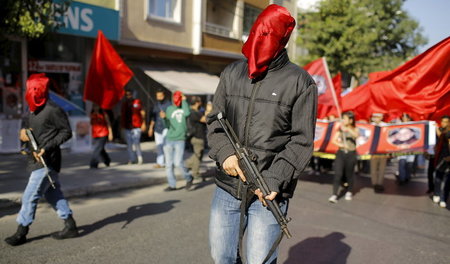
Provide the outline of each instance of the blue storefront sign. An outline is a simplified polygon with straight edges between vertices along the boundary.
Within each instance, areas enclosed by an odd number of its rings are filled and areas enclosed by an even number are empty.
[[[111,40],[119,40],[119,11],[83,3],[72,1],[64,16],[61,18],[64,22],[64,26],[60,27],[57,32],[66,34],[96,38],[98,30],[102,30],[106,37]],[[55,1],[56,4],[59,1]]]

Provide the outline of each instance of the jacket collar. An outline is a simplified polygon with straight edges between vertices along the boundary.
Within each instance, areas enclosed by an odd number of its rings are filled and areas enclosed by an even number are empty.
[[[289,63],[289,58],[286,49],[283,49],[280,53],[269,65],[268,70],[271,71],[275,71],[280,69]]]

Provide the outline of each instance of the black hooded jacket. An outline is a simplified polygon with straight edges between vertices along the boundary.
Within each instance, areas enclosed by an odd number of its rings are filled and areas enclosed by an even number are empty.
[[[292,197],[299,175],[307,165],[312,156],[317,104],[317,86],[311,77],[305,70],[290,62],[285,49],[270,64],[267,73],[257,80],[252,80],[247,77],[247,61],[243,60],[228,65],[222,73],[213,103],[213,111],[208,117],[208,141],[211,148],[209,154],[211,158],[217,162],[218,170],[216,177],[216,184],[240,200],[241,181],[236,177],[226,175],[221,166],[226,158],[234,154],[233,148],[217,121],[212,121],[217,113],[223,112],[235,131],[239,139],[257,158],[257,166],[268,184],[270,190],[277,192],[284,198]]]
[[[48,100],[46,104],[33,113],[31,113],[25,117],[22,124],[22,128],[31,128],[34,136],[40,149],[46,149],[43,157],[48,167],[58,172],[60,171],[61,165],[61,156],[60,145],[69,140],[72,136],[72,132],[66,113],[52,101]],[[32,171],[44,167],[41,163],[36,161],[32,155],[30,155],[28,163],[28,170]]]

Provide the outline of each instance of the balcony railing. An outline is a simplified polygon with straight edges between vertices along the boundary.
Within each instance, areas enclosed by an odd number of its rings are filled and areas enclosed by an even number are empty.
[[[236,33],[232,31],[232,29],[219,25],[207,22],[204,25],[204,32],[215,35],[228,38],[238,39],[238,37]]]

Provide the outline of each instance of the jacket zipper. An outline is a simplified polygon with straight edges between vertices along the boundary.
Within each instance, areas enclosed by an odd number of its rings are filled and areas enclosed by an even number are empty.
[[[261,85],[261,82],[257,82],[253,87],[250,102],[247,113],[247,116],[245,125],[244,142],[244,146],[248,147],[249,135],[250,123],[252,116],[254,107],[254,103],[256,95],[256,93],[258,89]]]
[[[251,117],[253,112],[254,104],[254,102],[258,88],[261,86],[261,82],[256,83],[258,84],[254,84],[252,90],[250,103],[248,108],[246,120],[245,124],[244,141],[244,146],[247,146],[248,142],[249,133]],[[241,194],[242,190],[242,186],[243,184],[239,179],[238,183],[237,198],[240,199],[242,198]]]

